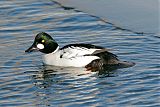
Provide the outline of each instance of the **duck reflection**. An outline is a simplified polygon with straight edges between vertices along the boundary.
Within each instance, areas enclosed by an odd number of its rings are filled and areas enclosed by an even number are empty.
[[[37,103],[43,105],[47,106],[54,105],[54,102],[58,102],[61,101],[66,100],[71,97],[74,97],[72,96],[63,96],[64,92],[67,95],[72,95],[72,93],[78,95],[82,92],[77,90],[87,90],[91,88],[89,87],[94,87],[97,93],[97,94],[102,92],[98,90],[100,90],[101,89],[97,88],[98,81],[100,82],[98,78],[105,77],[110,77],[117,76],[115,75],[119,72],[118,68],[122,68],[118,65],[114,66],[103,66],[99,68],[95,68],[89,71],[84,68],[79,68],[67,67],[67,68],[52,66],[43,66],[39,67],[39,71],[32,75],[32,81],[36,88],[35,94]],[[92,95],[91,93],[90,97],[96,97],[96,95]]]
[[[42,88],[42,87],[44,88],[48,87],[54,83],[52,82],[57,83],[65,79],[66,78],[72,78],[70,77],[81,78],[82,76],[85,77],[93,76],[104,77],[111,77],[116,76],[117,72],[117,69],[123,68],[127,68],[124,66],[123,66],[116,64],[118,65],[104,65],[100,67],[96,68],[91,68],[93,69],[88,70],[84,68],[68,67],[62,67],[52,66],[48,66],[44,65],[39,68],[39,72],[36,73],[38,74],[33,75],[33,77],[35,81],[35,83],[33,84],[37,85]]]

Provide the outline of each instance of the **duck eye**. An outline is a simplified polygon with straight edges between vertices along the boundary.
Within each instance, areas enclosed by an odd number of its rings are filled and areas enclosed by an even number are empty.
[[[43,43],[46,41],[44,40],[40,41]]]

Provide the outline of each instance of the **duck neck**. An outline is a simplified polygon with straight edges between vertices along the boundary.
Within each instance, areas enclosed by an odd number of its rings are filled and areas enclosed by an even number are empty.
[[[51,53],[55,53],[59,50],[59,46],[57,46],[57,48]]]

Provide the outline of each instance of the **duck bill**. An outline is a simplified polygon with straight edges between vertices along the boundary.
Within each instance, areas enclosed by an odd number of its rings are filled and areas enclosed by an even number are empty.
[[[24,51],[28,53],[35,51],[37,51],[40,50],[36,47],[35,46],[34,44],[26,50]]]

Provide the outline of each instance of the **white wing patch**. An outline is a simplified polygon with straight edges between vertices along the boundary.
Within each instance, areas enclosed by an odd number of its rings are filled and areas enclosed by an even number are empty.
[[[61,57],[64,58],[68,58],[66,59],[73,58],[77,57],[91,54],[97,50],[102,50],[100,49],[90,49],[83,47],[76,47],[73,46],[69,47],[61,51]]]

